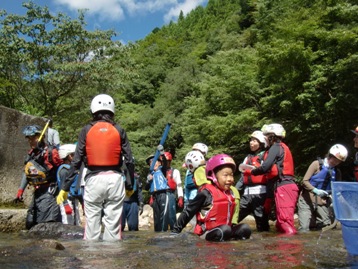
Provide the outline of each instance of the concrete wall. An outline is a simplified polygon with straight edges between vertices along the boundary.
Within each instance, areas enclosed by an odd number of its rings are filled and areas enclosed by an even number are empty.
[[[46,119],[25,114],[15,110],[0,105],[0,203],[9,202],[13,200],[16,196],[18,188],[20,184],[22,171],[25,157],[29,148],[28,142],[22,133],[22,130],[26,125],[37,124],[45,127]],[[26,204],[29,204],[32,189],[26,189],[24,195]]]

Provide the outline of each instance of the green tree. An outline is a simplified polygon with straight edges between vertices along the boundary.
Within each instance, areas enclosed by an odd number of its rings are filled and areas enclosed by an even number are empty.
[[[1,85],[2,89],[11,92],[6,99],[0,99],[1,103],[31,114],[53,116],[63,109],[61,98],[70,94],[76,96],[84,94],[75,94],[84,85],[102,84],[105,79],[101,74],[106,68],[106,60],[113,51],[113,47],[119,47],[120,43],[114,43],[111,39],[114,33],[113,31],[96,31],[92,32],[85,30],[85,20],[84,13],[80,12],[78,18],[73,20],[61,13],[54,15],[45,7],[38,6],[32,2],[23,3],[23,7],[27,9],[27,13],[23,16],[1,12],[0,31],[0,48],[2,52],[0,59],[0,77],[8,82]]]

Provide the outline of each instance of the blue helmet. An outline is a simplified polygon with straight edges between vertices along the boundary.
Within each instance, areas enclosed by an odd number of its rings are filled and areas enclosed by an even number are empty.
[[[35,134],[41,134],[42,128],[38,125],[30,125],[25,127],[24,127],[23,131],[22,131],[25,136],[25,137],[37,135]]]

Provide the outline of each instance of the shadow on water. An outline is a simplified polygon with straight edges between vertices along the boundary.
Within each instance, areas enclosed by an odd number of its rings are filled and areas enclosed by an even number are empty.
[[[89,242],[78,239],[49,239],[31,238],[22,234],[0,234],[0,260],[1,268],[93,268],[129,268],[181,269],[186,268],[190,269],[254,268],[358,268],[358,256],[349,256],[344,247],[341,230],[336,229],[323,232],[311,232],[288,237],[284,237],[274,233],[254,233],[251,239],[244,241],[234,241],[218,243],[207,242],[190,233],[184,232],[176,237],[170,237],[168,233],[156,233],[152,231],[124,232],[124,240],[116,243],[106,242]]]

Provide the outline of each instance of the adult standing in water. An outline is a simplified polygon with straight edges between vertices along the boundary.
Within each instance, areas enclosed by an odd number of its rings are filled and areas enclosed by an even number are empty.
[[[26,158],[21,183],[16,196],[16,200],[22,200],[24,191],[28,185],[33,186],[33,198],[28,210],[26,220],[26,228],[29,229],[39,223],[54,222],[61,222],[61,216],[60,209],[56,202],[55,196],[57,191],[56,182],[56,172],[62,161],[56,148],[51,148],[44,142],[45,138],[44,133],[47,130],[37,125],[30,125],[23,128],[23,133],[28,141],[30,148]]]
[[[109,241],[113,241],[122,239],[121,228],[121,217],[123,209],[123,204],[125,196],[125,179],[121,170],[122,162],[127,166],[131,179],[126,178],[129,191],[132,187],[131,183],[134,178],[134,164],[130,144],[124,129],[114,122],[115,103],[112,97],[106,94],[99,94],[92,99],[91,106],[91,111],[93,118],[92,122],[86,125],[80,132],[74,157],[72,161],[68,177],[67,177],[57,198],[57,203],[60,204],[67,198],[67,194],[76,175],[80,170],[83,161],[87,168],[84,191],[84,207],[86,218],[84,240],[99,240],[101,233],[101,224],[103,221],[104,227],[103,240]]]
[[[335,144],[330,149],[326,157],[324,158],[319,158],[311,163],[302,181],[303,188],[298,203],[298,214],[300,226],[299,231],[302,232],[306,232],[312,229],[321,229],[326,226],[331,225],[333,220],[332,217],[331,199],[329,195],[331,191],[331,181],[342,181],[341,173],[337,166],[346,160],[348,153],[347,149],[342,144]]]
[[[286,137],[286,132],[281,124],[273,123],[274,124],[264,125],[262,129],[263,133],[268,138],[269,147],[267,155],[265,153],[264,161],[262,162],[260,167],[251,170],[251,174],[255,176],[265,174],[268,180],[267,185],[267,199],[273,197],[276,204],[276,218],[277,216],[276,227],[277,231],[288,235],[292,235],[298,233],[294,225],[294,213],[299,193],[299,189],[295,182],[294,173],[294,164],[291,152],[287,145],[282,140]]]

